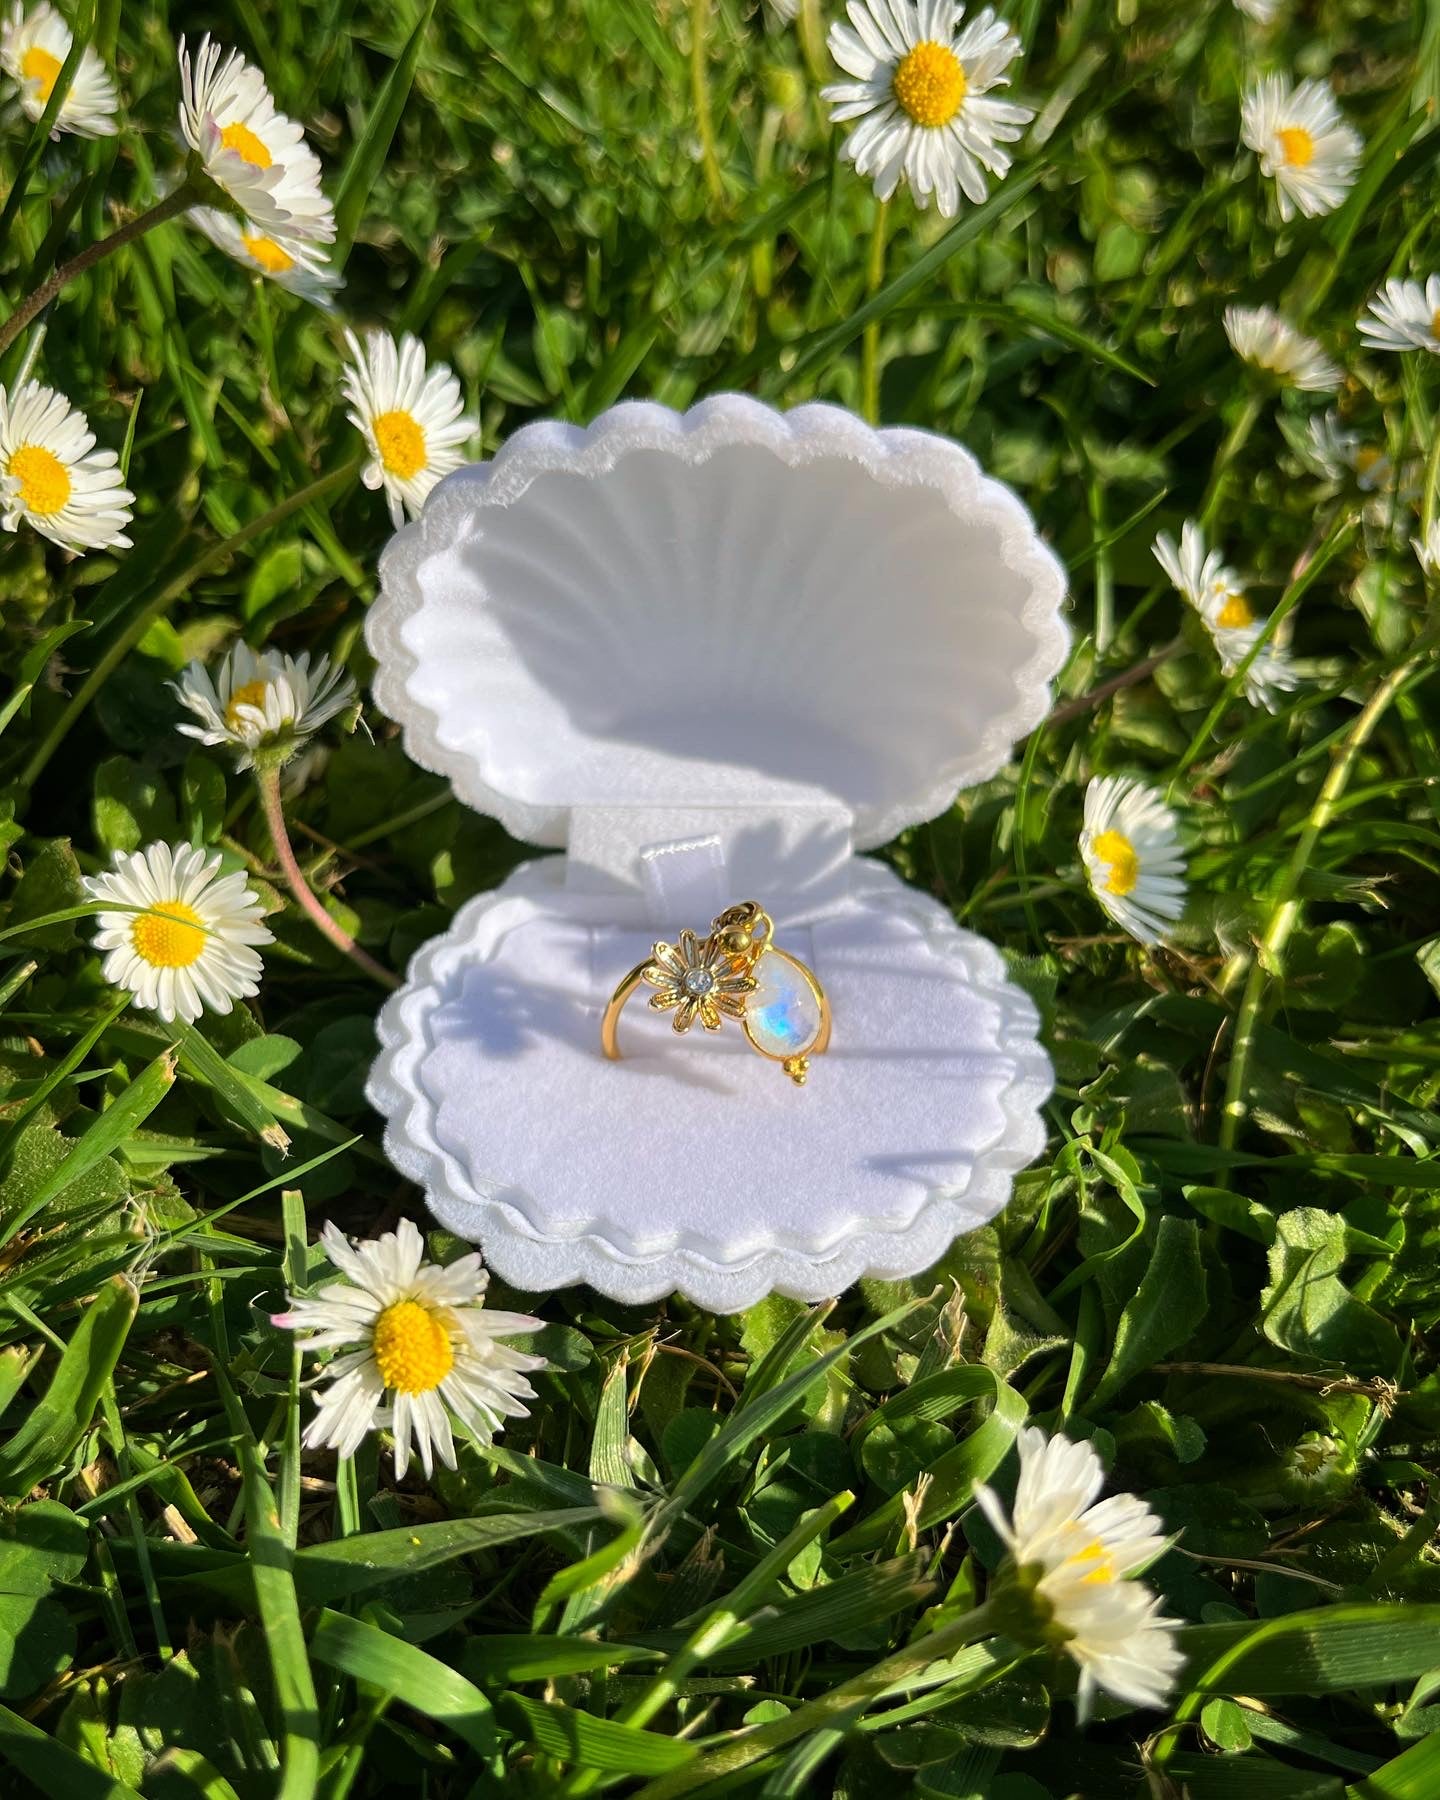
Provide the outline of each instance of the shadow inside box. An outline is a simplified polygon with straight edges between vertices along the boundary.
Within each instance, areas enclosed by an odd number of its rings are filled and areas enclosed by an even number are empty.
[[[431,1016],[432,1043],[468,1042],[485,1058],[516,1058],[533,1052],[546,1040],[561,1043],[604,1062],[599,1040],[599,1013],[597,1007],[564,988],[517,981],[512,977],[470,968],[454,981]],[[607,1067],[636,1077],[662,1075],[669,1081],[726,1095],[735,1092],[735,1082],[726,1080],[723,1066],[703,1070],[693,1058],[668,1054],[672,1047],[663,1041],[626,1046],[623,1058]]]

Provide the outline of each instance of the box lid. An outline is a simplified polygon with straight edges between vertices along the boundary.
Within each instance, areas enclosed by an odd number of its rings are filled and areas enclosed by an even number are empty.
[[[374,692],[417,762],[449,777],[459,798],[536,845],[565,845],[578,810],[768,815],[794,808],[850,818],[856,848],[872,847],[947,809],[960,789],[990,777],[1044,714],[1069,638],[1059,613],[1066,579],[1022,503],[954,442],[918,430],[872,428],[842,409],[812,404],[781,414],[743,395],[721,395],[680,414],[651,403],[622,403],[585,428],[550,421],[522,428],[494,458],[451,475],[387,548],[365,633],[378,664]]]

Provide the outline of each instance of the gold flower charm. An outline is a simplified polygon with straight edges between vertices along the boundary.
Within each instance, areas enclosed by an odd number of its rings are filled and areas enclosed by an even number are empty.
[[[797,1086],[806,1082],[810,1058],[827,1050],[831,1031],[830,1004],[822,986],[808,966],[773,943],[773,920],[755,901],[744,901],[717,915],[706,938],[685,929],[674,944],[655,942],[650,957],[633,968],[619,984],[605,1010],[601,1026],[602,1051],[608,1059],[619,1060],[618,1023],[626,1002],[644,984],[657,990],[648,1001],[653,1010],[673,1013],[673,1031],[684,1035],[698,1018],[708,1033],[718,1031],[726,1017],[739,1021],[752,1050],[777,1063]]]
[[[653,959],[642,971],[641,980],[658,990],[648,1002],[655,1011],[673,1011],[672,1028],[678,1033],[686,1033],[698,1018],[707,1031],[719,1031],[724,1015],[740,1020],[745,1014],[745,995],[757,988],[756,978],[748,972],[749,958],[736,952],[715,931],[702,941],[695,932],[682,930],[675,946],[659,941],[652,948]]]

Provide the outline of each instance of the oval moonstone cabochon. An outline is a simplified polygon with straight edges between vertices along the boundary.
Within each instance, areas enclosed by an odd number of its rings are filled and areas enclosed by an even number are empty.
[[[804,970],[782,951],[766,948],[754,969],[757,985],[747,999],[743,1023],[747,1035],[758,1050],[780,1061],[806,1054],[820,1033],[822,1015],[819,999]]]

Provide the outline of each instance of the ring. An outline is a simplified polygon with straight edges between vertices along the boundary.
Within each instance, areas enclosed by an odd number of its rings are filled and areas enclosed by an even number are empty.
[[[831,1036],[831,1008],[823,987],[808,966],[773,943],[773,921],[755,901],[730,906],[715,918],[707,937],[682,930],[675,945],[656,941],[648,958],[626,974],[607,1005],[600,1030],[605,1057],[619,1060],[618,1019],[625,1004],[642,983],[657,989],[648,1002],[653,1010],[671,1013],[674,1032],[686,1034],[697,1019],[708,1032],[718,1031],[726,1017],[739,1020],[752,1049],[780,1066],[798,1086],[805,1084],[811,1056],[825,1053]]]

